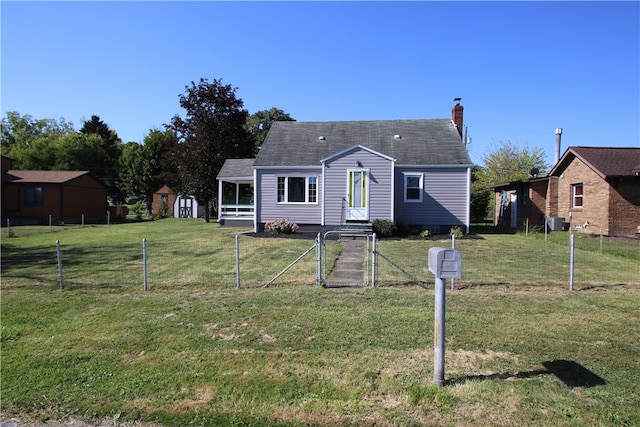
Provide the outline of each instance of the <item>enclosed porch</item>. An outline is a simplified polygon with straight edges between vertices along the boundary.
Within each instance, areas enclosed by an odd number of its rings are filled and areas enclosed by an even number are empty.
[[[255,215],[253,171],[253,163],[254,159],[227,159],[220,171],[217,177],[218,181],[218,221],[221,226],[226,226],[253,227]]]

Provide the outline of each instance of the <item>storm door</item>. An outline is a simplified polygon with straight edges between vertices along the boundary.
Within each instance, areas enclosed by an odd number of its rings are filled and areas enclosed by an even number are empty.
[[[368,174],[368,170],[359,169],[357,170],[347,170],[347,206],[346,219],[353,221],[368,221],[369,217],[368,200],[368,189],[369,185]]]

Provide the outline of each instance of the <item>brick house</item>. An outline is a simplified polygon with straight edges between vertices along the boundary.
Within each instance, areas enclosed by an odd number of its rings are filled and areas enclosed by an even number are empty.
[[[495,196],[494,224],[516,229],[528,220],[530,225],[543,225],[547,217],[554,225],[565,222],[561,228],[615,236],[636,236],[640,234],[640,148],[583,147],[577,146],[568,148],[546,177],[534,177],[493,187]]]

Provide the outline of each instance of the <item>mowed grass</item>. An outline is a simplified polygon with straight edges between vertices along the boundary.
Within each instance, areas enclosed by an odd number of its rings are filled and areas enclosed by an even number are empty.
[[[54,233],[15,229],[15,237],[2,238],[1,332],[2,417],[44,420],[135,421],[165,425],[590,425],[639,425],[640,343],[640,282],[636,243],[626,243],[620,254],[583,247],[576,254],[576,291],[568,292],[568,236],[558,232],[556,241],[518,235],[484,235],[456,242],[463,257],[463,277],[447,295],[445,387],[433,386],[433,289],[412,285],[411,278],[380,258],[380,287],[342,290],[315,287],[315,256],[313,252],[267,289],[261,286],[314,243],[302,239],[246,238],[242,264],[251,285],[235,290],[234,231],[198,221],[163,220],[149,223],[54,229]],[[426,266],[428,246],[450,246],[449,240],[386,240],[380,241],[380,252],[426,282],[434,280]],[[60,292],[56,280],[55,253],[50,250],[57,239],[75,251],[69,286]],[[150,250],[156,246],[150,291],[142,291],[138,244],[146,237]],[[124,275],[105,265],[114,261],[135,263]],[[339,245],[328,245],[328,252],[336,256]]]

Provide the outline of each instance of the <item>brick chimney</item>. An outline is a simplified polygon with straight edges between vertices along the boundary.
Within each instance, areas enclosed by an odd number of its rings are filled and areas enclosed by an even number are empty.
[[[462,139],[463,133],[463,113],[464,107],[460,105],[461,98],[454,98],[454,102],[456,102],[452,110],[452,120],[456,127],[459,133]]]

